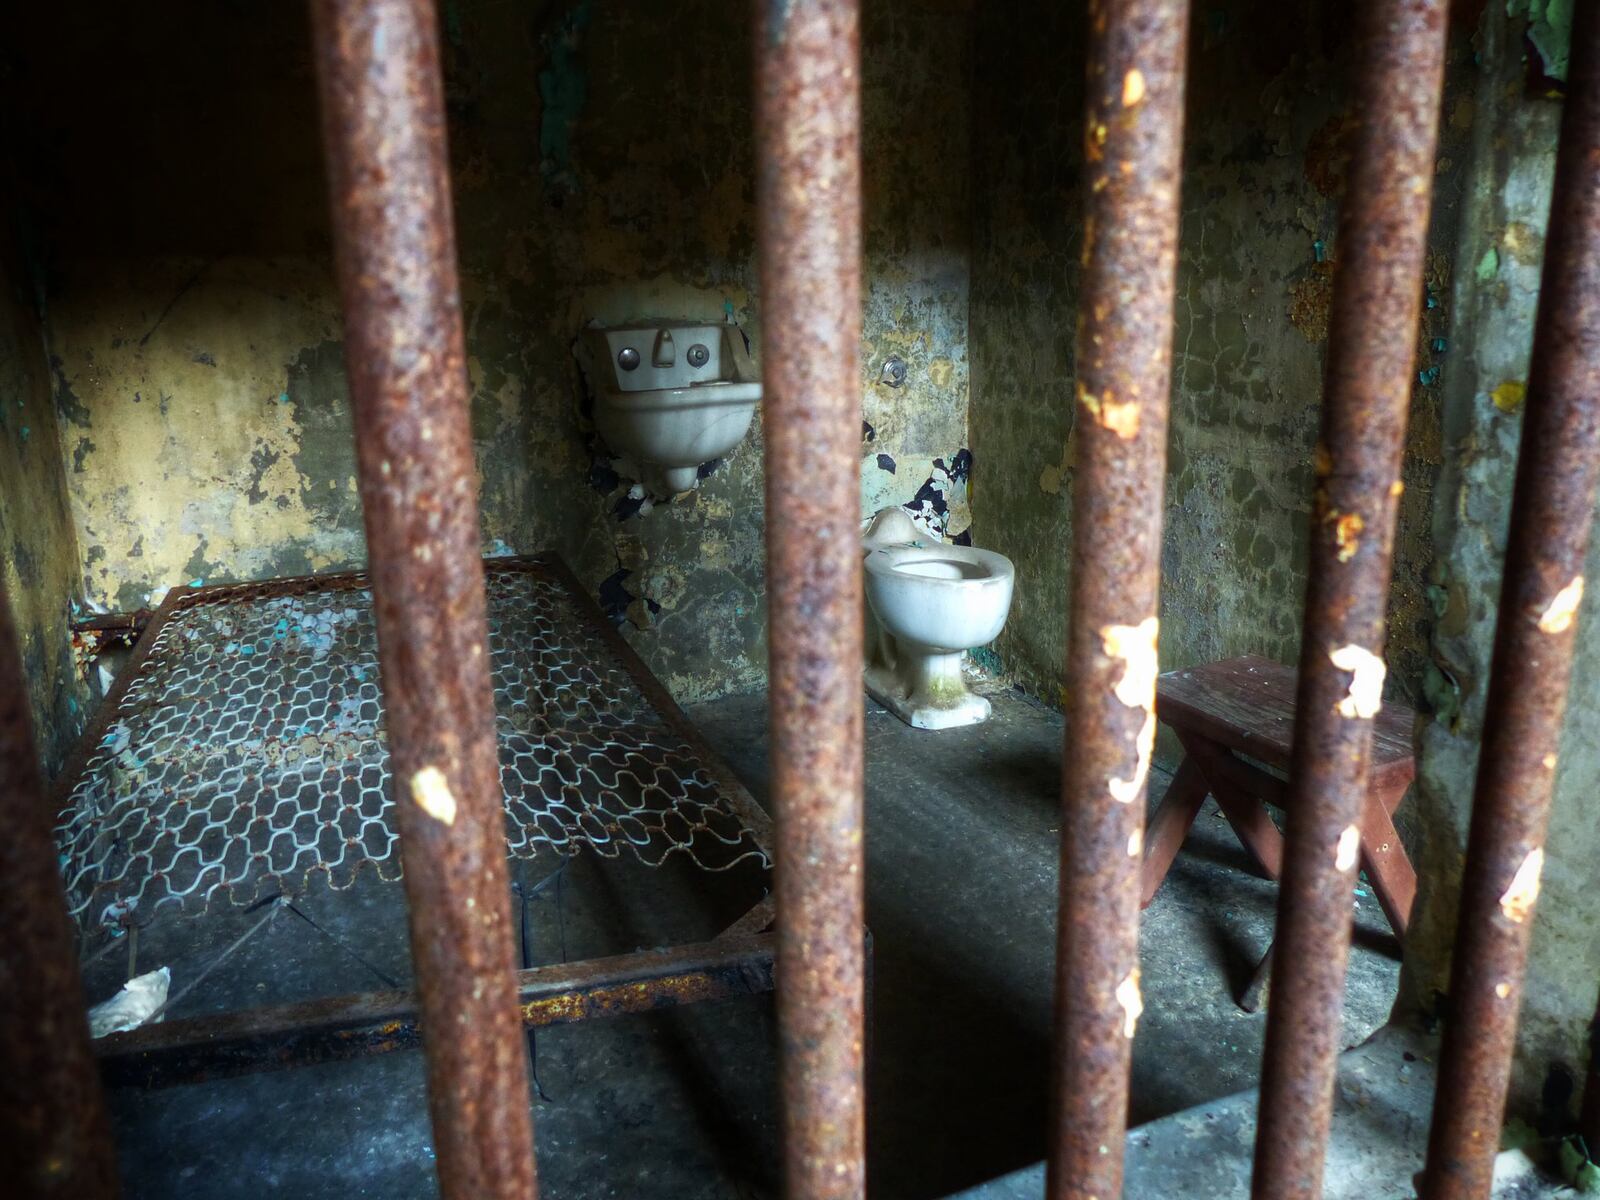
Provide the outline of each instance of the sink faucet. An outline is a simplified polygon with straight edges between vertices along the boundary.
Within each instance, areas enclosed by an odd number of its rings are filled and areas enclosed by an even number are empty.
[[[653,366],[660,368],[675,366],[675,344],[670,330],[662,329],[656,340],[652,360]]]

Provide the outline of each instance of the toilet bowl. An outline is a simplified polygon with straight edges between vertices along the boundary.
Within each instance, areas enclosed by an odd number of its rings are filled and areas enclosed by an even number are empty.
[[[865,591],[869,609],[865,677],[868,694],[917,729],[942,729],[978,723],[989,717],[990,701],[968,690],[961,670],[965,652],[991,643],[1004,626],[1013,592],[1014,567],[1006,557],[991,551],[945,543],[920,531],[902,509],[893,506],[876,514],[863,537]]]

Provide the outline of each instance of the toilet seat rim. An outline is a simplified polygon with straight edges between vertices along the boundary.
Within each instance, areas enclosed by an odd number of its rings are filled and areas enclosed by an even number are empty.
[[[919,586],[949,588],[971,588],[990,587],[1014,579],[1014,567],[1010,560],[997,552],[976,547],[937,543],[922,546],[896,545],[870,548],[864,558],[864,570],[867,575],[902,581],[914,579]],[[918,561],[945,559],[979,567],[986,571],[982,576],[952,579],[909,573],[900,569],[900,565],[913,556]]]

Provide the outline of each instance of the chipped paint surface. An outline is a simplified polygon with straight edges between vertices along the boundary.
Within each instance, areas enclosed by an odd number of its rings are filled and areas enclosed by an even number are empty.
[[[1335,868],[1341,872],[1353,870],[1359,860],[1360,830],[1356,825],[1349,825],[1341,832],[1335,851]]]
[[[1506,919],[1519,924],[1525,921],[1533,911],[1539,895],[1544,862],[1544,852],[1542,848],[1536,847],[1527,854],[1498,903]]]
[[[1347,513],[1335,517],[1335,536],[1338,549],[1337,557],[1340,562],[1347,562],[1353,559],[1360,547],[1360,535],[1365,526],[1364,518],[1358,513]]]
[[[1505,380],[1494,387],[1490,394],[1492,400],[1496,408],[1505,413],[1516,413],[1523,405],[1526,395],[1526,384],[1518,380]]]
[[[1526,37],[1539,56],[1544,75],[1553,81],[1566,81],[1569,62],[1574,0],[1506,0],[1507,14],[1526,18]]]
[[[1132,68],[1125,74],[1123,87],[1122,102],[1124,107],[1131,107],[1138,104],[1144,99],[1146,92],[1146,82],[1143,73],[1137,68]]]
[[[1126,1038],[1131,1039],[1135,1036],[1138,1022],[1144,1008],[1140,986],[1140,971],[1136,966],[1116,989],[1116,999],[1124,1014],[1123,1034]]]
[[[1548,634],[1558,634],[1567,631],[1573,624],[1584,593],[1584,576],[1576,577],[1553,598],[1538,620],[1538,630]]]
[[[1352,672],[1347,694],[1338,705],[1339,714],[1350,719],[1373,719],[1381,709],[1386,666],[1382,659],[1365,648],[1351,644],[1329,652],[1329,660],[1338,670]]]
[[[421,809],[431,817],[448,826],[454,824],[457,811],[457,802],[445,776],[439,768],[429,765],[416,772],[410,782],[410,791],[413,799]]]
[[[1229,0],[1210,6],[1192,36],[1165,519],[1161,616],[1166,667],[1255,653],[1289,664],[1298,657],[1329,287],[1337,254],[1335,223],[1354,120],[1341,101],[1343,72],[1324,49],[1337,41],[1317,32],[1340,23],[1339,5],[1285,8],[1262,0]],[[1077,393],[1072,332],[1087,229],[1082,216],[1082,92],[1077,73],[1061,65],[1083,56],[1081,12],[1036,0],[979,5],[974,148],[980,187],[974,195],[971,445],[974,453],[973,515],[977,542],[1007,555],[1018,571],[1012,612],[996,648],[1018,683],[1055,703],[1066,656],[1065,606],[1078,420],[1131,432],[1138,412],[1135,397]],[[1414,386],[1386,655],[1394,694],[1415,701],[1420,693],[1431,613],[1427,598],[1433,483],[1442,455],[1437,386]],[[1465,128],[1446,134],[1428,279],[1435,302],[1420,333],[1424,370],[1450,362],[1450,352],[1431,348],[1447,331],[1454,189]],[[1147,104],[1139,83],[1124,75],[1119,96]],[[1342,545],[1357,554],[1363,531],[1348,519]]]
[[[1103,649],[1108,657],[1121,660],[1124,665],[1123,673],[1114,688],[1114,694],[1126,706],[1150,710],[1154,704],[1156,680],[1159,670],[1157,652],[1159,621],[1157,617],[1149,617],[1136,626],[1109,626],[1101,631]]]
[[[1159,672],[1157,645],[1159,629],[1159,619],[1150,616],[1136,626],[1113,625],[1101,630],[1103,651],[1108,657],[1123,661],[1123,671],[1112,692],[1123,705],[1145,711],[1146,717],[1136,737],[1136,769],[1132,779],[1113,778],[1107,782],[1113,798],[1123,804],[1133,803],[1142,796],[1153,756],[1157,723],[1155,704],[1156,679]]]
[[[649,494],[637,465],[616,457],[596,437],[570,344],[583,324],[662,316],[738,322],[759,364],[763,331],[755,278],[754,150],[747,23],[711,0],[624,6],[569,0],[547,6],[480,0],[451,17],[445,70],[484,548],[560,551],[680,701],[760,686],[766,673],[761,422],[724,461],[704,466],[699,489],[673,497]],[[139,608],[178,583],[267,577],[360,565],[365,555],[327,223],[303,5],[273,6],[271,20],[226,20],[202,0],[181,0],[173,24],[205,31],[200,42],[161,40],[131,13],[105,29],[81,69],[124,78],[147,102],[134,114],[76,111],[49,167],[73,182],[68,203],[44,205],[60,255],[49,280],[50,350],[87,594],[105,608]],[[959,6],[894,1],[871,8],[864,21],[866,257],[861,466],[863,511],[904,503],[942,537],[968,537],[967,334],[969,199],[967,128],[968,23]],[[253,136],[221,170],[206,153],[150,157],[149,124],[172,146],[232,145],[224,131],[249,126]],[[903,388],[877,382],[891,353],[908,365]]]

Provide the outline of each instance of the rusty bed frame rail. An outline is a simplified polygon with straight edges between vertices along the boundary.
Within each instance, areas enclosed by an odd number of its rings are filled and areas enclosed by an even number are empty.
[[[108,1086],[161,1087],[415,1048],[423,1043],[417,993],[404,989],[351,994],[155,1024],[105,1038],[96,1044],[102,1077]],[[682,1005],[760,994],[773,990],[774,935],[731,932],[710,942],[515,971],[513,994],[523,1027],[534,1028],[668,1009]]]
[[[522,1026],[563,1019],[560,1002],[626,1012],[609,976],[625,959],[520,973],[513,970],[503,860],[497,846],[484,610],[433,0],[311,0],[418,989],[377,1002],[325,1001],[318,1046],[422,1037],[443,1195],[458,1198],[536,1194]],[[754,0],[775,812],[776,934],[746,929],[696,949],[699,988],[739,990],[777,965],[786,1185],[796,1200],[864,1194],[865,965],[862,938],[860,561],[854,549],[861,248],[859,0]],[[1090,0],[1086,283],[1076,412],[1083,431],[1069,659],[1051,1197],[1114,1197],[1120,1190],[1129,1045],[1138,1011],[1137,875],[1155,667],[1162,447],[1169,385],[1187,0]],[[1361,0],[1363,118],[1342,218],[1316,494],[1289,826],[1253,1192],[1261,1200],[1320,1194],[1355,866],[1352,837],[1382,680],[1383,620],[1439,109],[1447,0]],[[1480,1200],[1489,1195],[1575,638],[1575,608],[1588,543],[1600,441],[1600,4],[1579,4],[1452,980],[1448,1023],[1423,1191],[1427,1200]],[[116,1192],[103,1108],[22,697],[15,633],[0,611],[0,1168],[35,1196],[108,1197]],[[136,1075],[161,1057],[158,1030],[123,1035],[117,1069]],[[238,1029],[220,1029],[208,1069],[227,1070]]]

